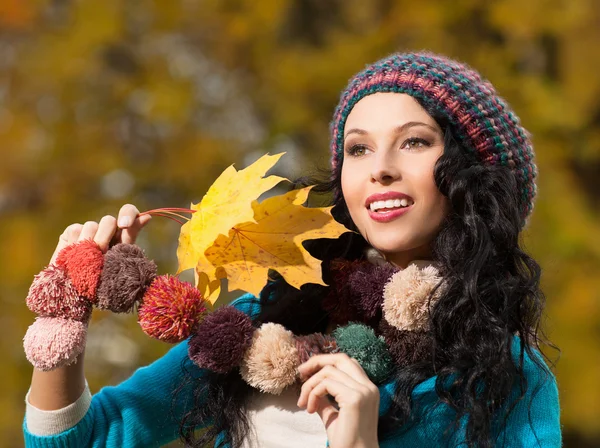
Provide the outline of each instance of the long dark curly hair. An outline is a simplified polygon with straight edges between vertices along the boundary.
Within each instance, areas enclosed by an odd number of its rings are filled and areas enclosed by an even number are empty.
[[[455,411],[457,428],[466,418],[466,436],[469,446],[489,447],[495,445],[497,435],[515,404],[524,397],[528,386],[524,371],[523,358],[527,354],[543,368],[542,361],[532,353],[545,341],[540,325],[545,298],[540,289],[540,266],[522,249],[519,237],[521,229],[519,187],[517,177],[507,167],[479,165],[456,141],[452,128],[444,118],[420,102],[444,131],[445,148],[434,169],[434,177],[439,191],[449,199],[450,211],[432,244],[432,255],[446,283],[441,297],[430,310],[431,356],[397,370],[394,375],[397,386],[390,410],[379,419],[378,435],[380,440],[411,425],[414,407],[411,394],[416,385],[428,378],[437,376],[436,389],[439,399]],[[183,418],[180,428],[181,439],[190,447],[206,446],[222,431],[225,435],[224,442],[239,446],[250,430],[245,407],[253,390],[241,378],[237,370],[225,375],[208,372],[200,378],[188,378],[194,382],[196,407]],[[320,305],[328,291],[327,287],[307,284],[298,290],[290,286],[280,277],[269,283],[260,295],[261,312],[255,321],[257,326],[264,322],[279,322],[297,335],[325,331],[330,318]],[[333,258],[360,259],[368,243],[359,234],[348,233],[337,240],[323,240],[305,247],[323,261],[323,274],[326,282],[330,279],[329,263]],[[354,228],[341,191],[341,163],[313,190],[329,193],[335,218],[350,228]],[[512,345],[515,334],[520,342],[520,358],[515,361]],[[209,426],[199,435],[194,433],[194,427]],[[315,183],[314,179],[299,179],[298,184]],[[509,398],[515,389],[520,392],[513,401]]]

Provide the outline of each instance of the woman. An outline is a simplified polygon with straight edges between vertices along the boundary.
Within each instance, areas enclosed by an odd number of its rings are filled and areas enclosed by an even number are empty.
[[[357,73],[342,94],[332,122],[332,159],[330,180],[318,188],[332,192],[338,219],[359,233],[311,249],[324,260],[323,271],[330,288],[312,285],[297,291],[280,278],[269,283],[258,299],[243,295],[233,306],[251,317],[254,327],[276,322],[299,337],[319,332],[321,340],[351,321],[362,321],[384,338],[394,363],[393,373],[376,382],[354,358],[340,352],[311,356],[297,369],[302,387],[289,387],[275,395],[257,392],[245,368],[223,373],[198,368],[193,361],[196,348],[184,341],[151,366],[141,369],[119,386],[105,388],[91,398],[83,374],[82,362],[50,372],[34,372],[24,427],[27,446],[159,446],[180,435],[188,446],[204,446],[216,437],[219,446],[330,446],[334,447],[451,446],[560,446],[559,405],[555,380],[537,351],[543,296],[539,288],[540,268],[519,246],[519,235],[533,207],[536,171],[530,139],[509,107],[481,77],[466,65],[429,53],[394,54]],[[122,241],[133,242],[146,221],[133,206],[122,207],[119,217],[68,227],[56,251],[78,240],[92,238],[105,249],[118,230]],[[410,271],[436,274],[436,284],[409,310],[400,299],[393,302],[394,279]],[[194,429],[209,427],[195,437]],[[358,302],[349,300],[360,290]]]

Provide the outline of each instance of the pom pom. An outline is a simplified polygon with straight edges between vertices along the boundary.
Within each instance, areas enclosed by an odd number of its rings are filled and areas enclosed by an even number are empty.
[[[338,349],[336,340],[331,336],[317,333],[301,336],[296,336],[296,346],[298,353],[299,363],[301,364],[307,361],[311,356],[321,354],[337,353]]]
[[[35,276],[26,299],[26,304],[31,311],[41,316],[48,317],[60,317],[83,321],[88,321],[92,310],[91,302],[79,295],[66,274],[64,268],[54,265],[50,265]]]
[[[177,277],[166,275],[156,277],[144,295],[142,303],[138,311],[138,321],[143,331],[151,337],[170,343],[180,342],[189,336],[196,326],[206,310],[201,292],[189,283],[180,281]]]
[[[62,366],[69,365],[75,362],[78,355],[82,353],[85,347],[87,332],[87,324],[82,322],[68,319],[47,317],[38,317],[34,323],[30,326],[24,338],[24,348],[26,356],[30,363],[39,370],[44,371],[52,370]]]
[[[329,315],[331,322],[339,324],[344,324],[351,320],[354,321],[359,320],[358,310],[356,308],[354,302],[351,298],[351,290],[348,282],[348,278],[352,271],[358,267],[361,262],[357,261],[349,261],[341,259],[331,261],[330,268],[332,276],[330,289],[328,295],[324,297],[321,302],[321,306]]]
[[[330,266],[332,274],[332,286],[328,295],[323,299],[322,304],[323,309],[328,312],[332,321],[339,324],[345,324],[350,321],[361,322],[375,326],[381,317],[381,305],[383,301],[383,292],[385,284],[398,269],[389,263],[376,264],[366,261],[333,260]]]
[[[75,288],[79,294],[94,302],[96,301],[96,295],[97,287],[103,267],[104,260],[104,256],[99,246],[93,241],[88,239],[70,245],[63,249],[58,255],[56,261],[56,265],[64,267]]]
[[[240,370],[241,376],[248,384],[264,392],[279,395],[288,386],[296,381],[298,361],[298,353],[293,334],[280,325],[272,323],[265,323],[254,334],[251,346],[246,352]]]
[[[424,331],[412,331],[400,330],[393,326],[384,319],[379,323],[379,329],[381,334],[387,343],[388,349],[396,366],[400,368],[420,362],[426,362],[431,361],[431,349],[433,342],[430,334]]]
[[[392,359],[389,353],[385,342],[382,338],[378,338],[372,328],[362,324],[353,323],[346,326],[337,328],[333,333],[340,351],[357,360],[370,379],[376,384],[382,383],[391,373],[393,369]]]
[[[393,274],[399,269],[389,263],[379,265],[375,265],[370,263],[362,263],[349,275],[348,280],[349,287],[352,292],[351,299],[354,303],[355,308],[359,310],[362,315],[365,322],[369,322],[374,320],[379,321],[381,316],[381,307],[383,300],[383,293],[385,285]]]
[[[231,306],[225,306],[206,316],[194,333],[189,342],[188,353],[191,360],[198,366],[219,373],[226,373],[235,367],[239,366],[246,351],[250,346],[255,329],[250,318],[244,313]]]
[[[392,325],[401,330],[422,330],[428,328],[429,318],[429,308],[430,304],[428,299],[433,290],[441,280],[437,269],[433,266],[428,266],[421,268],[413,263],[406,268],[394,274],[385,286],[383,308],[384,318]],[[442,289],[438,287],[432,299],[432,304],[440,297]]]
[[[132,244],[117,244],[105,253],[103,270],[101,274],[97,295],[97,307],[117,313],[123,313],[132,311],[135,305],[141,301],[146,290],[151,284],[157,273],[157,267],[154,262],[146,258],[141,248]]]

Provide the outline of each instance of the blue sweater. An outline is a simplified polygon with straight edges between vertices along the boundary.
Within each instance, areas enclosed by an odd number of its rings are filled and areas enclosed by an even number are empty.
[[[23,426],[26,447],[63,448],[101,447],[114,448],[159,447],[178,438],[179,420],[192,406],[192,386],[173,397],[173,391],[180,386],[183,377],[182,364],[203,374],[187,357],[188,346],[186,341],[172,348],[167,354],[150,365],[139,369],[128,379],[118,386],[105,387],[93,396],[90,408],[84,417],[75,427],[53,436],[37,436],[28,432],[26,419]],[[548,370],[539,368],[530,358],[525,357],[524,368],[529,386],[525,397],[516,405],[503,430],[499,433],[497,446],[512,447],[561,447],[558,392],[554,376]],[[415,425],[394,437],[380,441],[380,447],[464,447],[465,427],[464,423],[457,429],[451,426],[456,415],[446,404],[438,404],[435,389],[436,378],[432,377],[416,386],[412,398],[420,403]],[[234,302],[235,306],[251,316],[257,315],[261,308],[251,295],[244,295]],[[389,409],[395,385],[392,381],[380,386],[380,416]],[[518,341],[515,337],[514,352],[518,357]]]

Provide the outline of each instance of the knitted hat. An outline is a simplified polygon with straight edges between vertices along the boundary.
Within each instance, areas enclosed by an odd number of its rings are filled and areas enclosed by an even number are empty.
[[[520,192],[521,216],[524,221],[531,212],[536,191],[535,178],[537,174],[532,146],[527,132],[520,124],[519,119],[502,98],[498,96],[493,86],[467,65],[427,52],[394,54],[367,67],[351,79],[347,88],[342,93],[331,124],[331,134],[332,168],[336,167],[343,159],[343,137],[346,120],[354,105],[365,96],[379,92],[394,92],[407,94],[446,117],[459,143],[482,165],[504,165],[510,167],[516,176]]]

